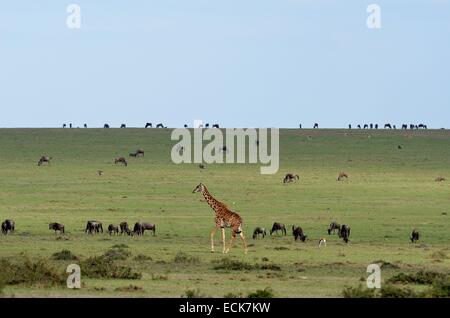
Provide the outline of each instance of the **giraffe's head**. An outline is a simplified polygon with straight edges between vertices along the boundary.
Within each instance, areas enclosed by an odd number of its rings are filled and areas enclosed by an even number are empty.
[[[196,187],[193,191],[193,193],[202,192],[204,191],[205,187],[201,182],[200,184],[196,186]]]

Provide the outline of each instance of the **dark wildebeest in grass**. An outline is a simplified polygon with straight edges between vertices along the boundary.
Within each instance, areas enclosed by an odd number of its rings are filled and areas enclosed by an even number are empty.
[[[142,158],[145,154],[144,150],[140,149],[138,149],[135,151],[136,157],[137,157],[141,156]]]
[[[319,124],[317,123],[315,123],[313,127],[314,129],[318,129],[319,128]]]
[[[120,234],[124,234],[125,233],[129,235],[131,235],[131,231],[130,230],[127,222],[121,222],[119,226],[120,226]]]
[[[266,229],[262,227],[256,227],[253,232],[253,239],[254,239],[260,235],[264,238],[266,235]]]
[[[361,129],[361,125],[359,123],[357,126],[358,129]]]
[[[103,230],[102,223],[97,221],[88,221],[86,226],[85,233],[93,234],[96,233],[103,233]]]
[[[7,235],[9,233],[13,232],[15,229],[15,222],[12,220],[11,220],[8,219],[3,222],[2,221],[1,228],[2,234]]]
[[[50,223],[49,226],[49,230],[53,230],[55,231],[55,235],[59,230],[60,234],[64,234],[65,232],[65,228],[64,224],[56,223]]]
[[[209,128],[210,126],[209,122],[208,124],[207,122],[205,125],[205,128]]]
[[[287,234],[286,228],[284,224],[275,222],[272,227],[271,232],[270,230],[270,235],[271,235],[275,232],[277,235],[279,230],[280,231],[285,235]]]
[[[348,243],[350,234],[350,227],[347,225],[343,224],[339,230],[338,232],[339,238],[342,238],[345,243]]]
[[[142,230],[142,234],[143,236],[146,230],[151,231],[153,232],[153,236],[157,235],[156,234],[156,226],[155,224],[147,223],[141,223]]]
[[[287,173],[283,179],[283,183],[287,183],[295,181],[295,179],[299,180],[299,176],[296,174],[291,173]]]
[[[212,128],[219,128],[219,124],[213,124]]]
[[[334,222],[331,222],[327,230],[327,231],[330,236],[332,232],[334,234],[337,229],[338,233],[340,229],[340,224],[336,223],[338,222],[332,221]]]
[[[303,242],[305,242],[307,237],[304,233],[301,227],[293,225],[292,228],[292,232],[295,239],[295,241],[300,240]]]
[[[125,158],[123,157],[119,157],[121,158],[116,158],[115,160],[115,164],[121,163],[122,164],[125,166],[127,166],[127,162]]]
[[[364,124],[363,129],[368,129],[369,128],[368,124]]]
[[[132,234],[135,235],[139,236],[143,234],[143,228],[141,223],[137,222],[136,222],[134,226]]]
[[[126,124],[122,123],[124,124],[121,124],[120,128],[126,128]]]
[[[407,127],[407,124],[402,124],[402,129],[407,129],[408,125]]]
[[[45,156],[41,156],[41,157],[38,162],[37,165],[40,166],[44,163],[50,164],[50,159],[51,161],[52,157]]]
[[[411,235],[410,239],[412,243],[414,243],[418,241],[419,240],[419,236],[420,236],[418,231],[415,229],[414,229],[411,234]]]
[[[145,128],[152,128],[152,123],[146,123]]]
[[[443,177],[440,176],[436,178],[435,181],[436,182],[443,182],[447,180]]]
[[[164,125],[162,123],[158,123],[160,124],[157,124],[156,128],[164,128]]]
[[[119,234],[119,228],[116,226],[112,224],[111,223],[108,227],[108,231],[109,235],[115,234]]]
[[[109,124],[104,124],[104,128],[110,128]]]
[[[350,123],[348,126],[349,129],[352,129],[352,125]]]
[[[345,172],[340,172],[338,176],[337,181],[341,181],[344,179],[342,178],[348,179],[348,174]]]
[[[375,124],[375,129],[378,129],[378,124]]]
[[[387,129],[392,129],[392,128],[391,124],[388,123],[384,125],[384,128]]]

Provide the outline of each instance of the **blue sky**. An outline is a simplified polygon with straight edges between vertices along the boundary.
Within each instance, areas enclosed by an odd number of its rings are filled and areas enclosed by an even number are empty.
[[[350,123],[426,123],[430,128],[450,127],[450,0],[397,0],[393,1],[337,0],[183,0],[138,1],[90,0],[55,1],[16,0],[0,2],[0,127],[55,127],[71,122],[77,127],[86,122],[91,128],[107,122],[113,125],[143,126],[147,122],[161,122],[173,128],[198,119],[228,127],[297,127],[299,123],[308,128],[316,121],[323,127],[345,127]],[[71,30],[66,27],[66,8],[71,2],[81,6],[81,30]],[[381,6],[381,30],[368,29],[366,8],[371,2]]]

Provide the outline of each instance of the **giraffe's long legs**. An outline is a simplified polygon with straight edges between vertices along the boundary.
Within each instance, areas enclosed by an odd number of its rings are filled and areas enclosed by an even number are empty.
[[[236,233],[233,232],[231,240],[229,246],[226,250],[225,253],[228,253],[231,248],[232,248],[234,241],[236,237]]]
[[[240,234],[240,236],[243,242],[244,247],[244,251],[246,255],[248,253],[248,249],[246,240],[244,235],[242,231]]]
[[[216,232],[217,228],[218,227],[214,227],[211,232],[211,252],[214,252],[214,236]]]
[[[222,252],[225,253],[226,247],[225,233],[225,229],[223,228],[221,228],[222,236],[222,240],[223,248]]]

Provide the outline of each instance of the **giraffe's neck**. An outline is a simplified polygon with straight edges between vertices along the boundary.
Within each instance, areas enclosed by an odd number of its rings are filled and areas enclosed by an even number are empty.
[[[218,207],[221,206],[221,203],[212,196],[209,192],[205,186],[203,193],[203,195],[205,199],[208,204],[214,211],[217,215],[218,209]]]

